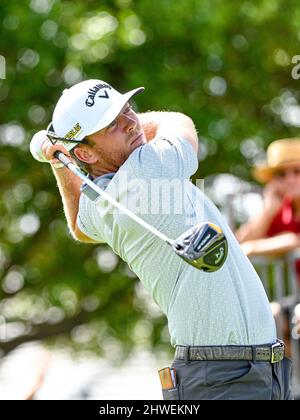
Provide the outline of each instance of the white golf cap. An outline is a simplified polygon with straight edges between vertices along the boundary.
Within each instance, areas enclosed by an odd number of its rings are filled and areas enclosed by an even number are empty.
[[[57,137],[72,140],[72,142],[63,142],[65,147],[69,150],[73,148],[88,135],[92,134],[108,126],[118,115],[129,99],[133,96],[144,91],[143,86],[123,94],[121,94],[110,85],[104,81],[95,79],[91,79],[79,83],[68,89],[65,89],[54,110],[53,117],[49,130],[53,131]]]

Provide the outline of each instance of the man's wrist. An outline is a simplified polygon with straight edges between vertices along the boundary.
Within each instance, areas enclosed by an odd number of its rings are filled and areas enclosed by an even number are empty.
[[[51,166],[55,169],[59,169],[64,167],[64,164],[60,162],[50,162]]]

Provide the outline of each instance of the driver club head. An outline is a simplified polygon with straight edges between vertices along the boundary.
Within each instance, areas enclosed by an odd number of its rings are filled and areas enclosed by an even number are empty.
[[[196,225],[174,240],[172,246],[175,252],[188,263],[196,268],[206,272],[213,272],[219,270],[225,262],[228,251],[228,245],[227,240],[221,228],[210,222],[205,222]]]

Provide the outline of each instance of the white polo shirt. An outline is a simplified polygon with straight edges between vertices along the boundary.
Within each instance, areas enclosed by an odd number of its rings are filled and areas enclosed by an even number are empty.
[[[205,273],[189,265],[176,255],[169,246],[106,202],[102,197],[92,202],[85,194],[81,195],[77,222],[81,231],[98,242],[105,242],[122,258],[137,275],[143,284],[168,318],[168,324],[172,345],[252,345],[276,342],[275,324],[266,294],[259,278],[218,209],[201,191],[189,181],[189,177],[197,171],[198,161],[192,146],[185,140],[168,134],[141,146],[134,151],[116,173],[103,175],[95,180],[96,184],[147,222],[169,237],[175,239],[193,225],[206,221],[213,222],[222,228],[228,240],[228,257],[222,268],[215,273]]]

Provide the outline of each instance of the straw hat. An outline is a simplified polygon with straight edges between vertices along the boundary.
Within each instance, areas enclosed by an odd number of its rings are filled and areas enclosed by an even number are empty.
[[[300,138],[289,138],[275,141],[270,144],[267,149],[267,158],[266,162],[262,165],[258,166],[253,169],[252,173],[255,179],[263,183],[268,182],[273,176],[275,171],[279,169],[283,168],[290,164],[300,164]]]

